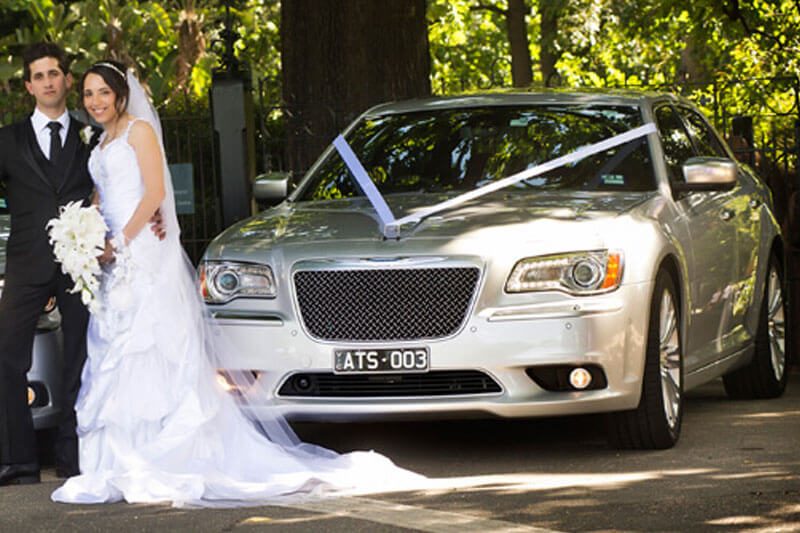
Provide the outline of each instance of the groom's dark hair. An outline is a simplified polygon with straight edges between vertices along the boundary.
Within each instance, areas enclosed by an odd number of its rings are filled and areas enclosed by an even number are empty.
[[[47,57],[51,57],[57,60],[59,68],[65,75],[69,73],[69,60],[63,49],[55,43],[45,42],[39,42],[31,45],[23,52],[23,77],[25,81],[30,81],[30,64],[40,59]]]

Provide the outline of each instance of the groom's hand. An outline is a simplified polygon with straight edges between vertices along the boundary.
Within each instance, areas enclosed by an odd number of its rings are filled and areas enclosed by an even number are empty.
[[[166,236],[166,231],[161,214],[160,208],[158,208],[150,220],[152,232],[160,239],[158,240],[163,240]]]
[[[105,248],[102,254],[98,255],[97,259],[100,265],[104,266],[113,263],[115,259],[114,254],[114,248],[111,244],[110,239],[106,238],[105,243]]]

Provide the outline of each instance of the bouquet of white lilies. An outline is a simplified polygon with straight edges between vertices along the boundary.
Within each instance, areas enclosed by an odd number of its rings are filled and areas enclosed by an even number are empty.
[[[52,245],[55,257],[61,264],[63,272],[70,275],[75,284],[70,292],[75,293],[80,292],[82,301],[93,314],[99,310],[100,305],[95,296],[99,287],[99,277],[101,271],[97,256],[103,252],[108,227],[96,206],[82,207],[80,201],[73,201],[61,207],[59,216],[48,221],[49,238]]]

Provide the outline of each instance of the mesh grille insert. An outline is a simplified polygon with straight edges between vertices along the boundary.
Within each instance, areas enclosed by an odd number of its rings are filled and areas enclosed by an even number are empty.
[[[304,325],[313,337],[324,340],[341,341],[373,341],[441,338],[454,334],[464,322],[479,276],[479,269],[475,267],[448,267],[444,268],[331,270],[298,271],[293,275],[299,307]]]

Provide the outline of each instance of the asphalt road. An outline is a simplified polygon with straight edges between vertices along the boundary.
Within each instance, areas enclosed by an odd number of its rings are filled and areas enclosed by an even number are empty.
[[[303,425],[296,428],[304,439],[339,450],[374,449],[391,457],[396,463],[431,477],[431,487],[415,492],[371,495],[281,506],[229,509],[177,509],[162,505],[67,505],[50,503],[49,493],[59,485],[51,469],[45,471],[40,485],[0,488],[0,531],[208,531],[329,532],[336,533],[422,531],[428,532],[639,531],[742,531],[765,532],[800,531],[800,371],[794,369],[786,396],[774,401],[730,401],[725,397],[720,380],[688,393],[681,442],[672,450],[649,452],[616,451],[606,447],[597,417],[577,417],[529,421],[486,421],[351,425]]]

